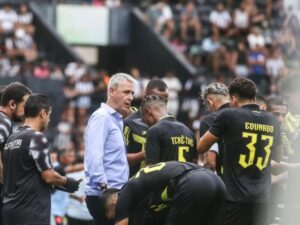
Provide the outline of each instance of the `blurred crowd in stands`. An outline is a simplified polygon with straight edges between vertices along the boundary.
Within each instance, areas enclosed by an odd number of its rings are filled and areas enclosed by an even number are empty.
[[[207,1],[203,0],[187,1],[170,1],[162,0],[144,7],[146,18],[150,25],[165,38],[167,39],[176,51],[184,54],[189,61],[199,69],[199,73],[209,73],[212,78],[216,79],[229,80],[237,76],[246,76],[254,80],[262,94],[267,95],[276,93],[278,80],[287,75],[289,64],[298,64],[295,60],[299,55],[297,38],[299,37],[300,25],[296,15],[296,11],[291,8],[284,9],[284,0],[268,1],[253,0],[231,1]]]
[[[298,70],[300,63],[296,60],[300,57],[299,46],[300,24],[293,9],[284,7],[284,0],[265,1],[261,0],[224,1],[210,0],[182,0],[170,1],[166,0],[154,1],[147,0],[141,1],[101,0],[97,1],[83,1],[87,3],[118,7],[123,3],[133,3],[145,12],[145,21],[164,38],[167,39],[176,52],[182,53],[198,70],[198,74],[183,82],[176,77],[176,71],[170,70],[163,78],[170,90],[168,109],[171,114],[175,115],[193,129],[197,129],[197,123],[193,122],[206,112],[199,98],[199,93],[204,86],[212,81],[217,81],[227,84],[236,76],[243,76],[251,78],[257,85],[260,92],[263,96],[276,95],[278,91],[277,83],[281,78]],[[108,74],[103,70],[92,70],[86,65],[80,62],[72,62],[67,65],[56,65],[44,58],[38,56],[38,49],[34,40],[35,30],[33,23],[33,16],[25,4],[21,4],[18,9],[5,4],[0,11],[1,52],[0,57],[0,76],[31,76],[41,79],[54,79],[64,81],[64,91],[66,102],[60,121],[55,129],[58,130],[52,138],[54,145],[65,149],[71,142],[79,152],[82,145],[82,136],[88,116],[105,100],[106,88],[109,78]],[[149,80],[156,75],[146,74],[138,68],[134,67],[125,72],[132,74],[138,81],[134,104],[137,108],[143,95],[144,88]]]

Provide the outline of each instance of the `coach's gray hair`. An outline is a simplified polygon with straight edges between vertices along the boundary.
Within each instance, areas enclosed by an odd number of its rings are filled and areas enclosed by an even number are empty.
[[[117,88],[120,84],[121,83],[125,80],[129,81],[130,82],[135,84],[136,82],[136,81],[131,75],[124,73],[118,73],[116,74],[115,74],[110,78],[107,90],[107,94],[109,95],[109,89],[112,88]]]
[[[206,99],[207,96],[211,94],[227,96],[229,95],[229,92],[227,86],[221,83],[215,82],[214,82],[210,84],[203,90],[201,95],[202,99]]]

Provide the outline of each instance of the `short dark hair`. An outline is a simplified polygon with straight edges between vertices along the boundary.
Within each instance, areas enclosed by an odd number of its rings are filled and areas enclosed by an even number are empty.
[[[274,105],[278,105],[287,106],[284,101],[283,98],[282,98],[278,96],[274,96],[276,97],[271,97],[266,100],[267,109],[268,111],[271,110]]]
[[[26,102],[24,110],[25,118],[33,118],[37,116],[40,112],[40,111],[44,109],[45,110],[48,112],[51,110],[51,103],[49,97],[45,95],[41,94],[34,94],[30,96]]]
[[[22,102],[24,96],[32,93],[30,89],[28,87],[21,83],[17,82],[14,82],[5,87],[5,88],[3,91],[1,98],[1,106],[7,106],[10,100],[14,100],[16,104]]]
[[[168,87],[164,81],[160,79],[154,79],[150,81],[149,81],[146,87],[146,90],[144,91],[148,92],[153,91],[151,90],[156,89],[161,92],[165,91],[169,88]]]
[[[246,78],[240,77],[238,77],[233,80],[229,86],[229,92],[230,96],[237,95],[238,98],[243,99],[247,99],[251,100],[255,99],[256,93],[256,86],[253,81],[250,80]]]

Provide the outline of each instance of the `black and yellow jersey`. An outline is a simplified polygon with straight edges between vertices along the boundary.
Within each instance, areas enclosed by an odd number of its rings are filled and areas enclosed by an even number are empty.
[[[275,154],[277,150],[276,148],[280,143],[280,127],[276,118],[268,112],[261,111],[257,105],[253,104],[249,104],[239,108],[232,108],[223,110],[217,117],[214,123],[210,129],[210,132],[224,141],[223,166],[224,168],[223,179],[227,189],[226,199],[230,201],[237,202],[265,202],[269,200],[271,181],[271,173],[270,160]]]
[[[128,117],[124,120],[124,135],[127,152],[128,153],[137,153],[145,150],[146,138],[148,127],[148,125],[144,123],[142,117],[140,109],[139,111],[133,113]],[[138,163],[138,164],[130,166],[130,177],[138,171],[141,167],[141,163]]]
[[[172,193],[174,194],[174,190],[176,181],[176,178],[191,170],[204,170],[204,168],[192,163],[167,162],[164,162],[149,166],[142,169],[131,178],[124,186],[119,194],[116,210],[116,216],[115,221],[117,222],[129,216],[130,211],[133,210],[136,205],[145,199],[152,193],[158,193],[164,195],[163,190],[169,190],[167,198],[170,200],[165,202],[171,203]]]
[[[223,110],[227,108],[229,108],[229,103],[226,103],[219,108],[218,111],[210,113],[201,120],[199,132],[200,133],[200,137],[205,136],[203,135],[207,132],[214,122],[216,118],[220,113]],[[223,172],[222,165],[223,152],[222,150],[224,147],[223,141],[219,139],[218,144],[218,148],[219,150],[217,156],[216,167],[216,171],[218,175],[222,177]]]
[[[168,116],[162,118],[159,122],[154,125],[148,130],[146,146],[146,163],[153,164],[160,162],[172,161],[187,162],[192,162],[197,160],[198,156],[196,149],[196,140],[194,135],[192,131],[182,123],[177,121],[174,116]]]

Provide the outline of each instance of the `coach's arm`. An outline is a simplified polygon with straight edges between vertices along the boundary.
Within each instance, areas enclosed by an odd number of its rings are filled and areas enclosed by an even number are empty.
[[[198,141],[197,149],[198,153],[204,153],[208,151],[211,147],[212,145],[218,141],[218,137],[214,135],[209,131],[208,131],[203,135],[205,136],[201,137],[199,143]]]

